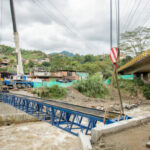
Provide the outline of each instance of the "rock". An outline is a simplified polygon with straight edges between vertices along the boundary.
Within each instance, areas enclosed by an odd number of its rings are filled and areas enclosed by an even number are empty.
[[[146,144],[146,147],[150,148],[150,142],[149,140]]]
[[[99,147],[104,148],[105,147],[105,143],[101,143],[100,142]]]
[[[113,107],[112,106],[113,110],[118,111],[120,110],[120,106],[116,106],[118,105],[114,106]]]

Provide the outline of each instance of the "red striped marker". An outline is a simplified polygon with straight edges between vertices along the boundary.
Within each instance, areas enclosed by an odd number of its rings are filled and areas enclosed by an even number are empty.
[[[118,48],[111,48],[110,58],[113,64],[116,64],[114,65],[118,68],[117,60],[118,58]]]

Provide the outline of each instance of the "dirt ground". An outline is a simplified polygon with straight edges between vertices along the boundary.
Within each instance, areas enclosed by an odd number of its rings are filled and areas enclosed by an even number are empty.
[[[146,124],[144,124],[142,125],[137,127],[128,129],[124,131],[122,131],[118,133],[113,134],[102,137],[93,147],[93,150],[149,150],[150,148],[148,148],[145,146],[148,141],[149,141],[150,133],[150,122]]]
[[[109,135],[101,139],[98,143],[94,145],[93,149],[96,150],[149,150],[145,147],[145,143],[147,142],[150,135],[150,123],[142,126],[137,127],[126,130],[115,134]],[[66,97],[59,100],[61,101],[69,103],[78,105],[83,106],[99,109],[101,109],[105,110],[106,108],[110,111],[115,111],[119,112],[120,111],[120,107],[118,94],[116,90],[113,91],[114,98],[106,97],[105,99],[99,98],[90,98],[83,95],[74,89],[70,88]],[[124,92],[122,95],[124,109],[126,114],[133,117],[139,116],[150,113],[150,101],[146,100],[142,97],[133,97],[129,96],[129,94]],[[28,91],[17,91],[18,94],[21,94],[28,95]]]
[[[62,98],[56,101],[59,101],[69,103],[77,105],[89,107],[99,109],[103,109],[107,108],[111,111],[120,111],[120,104],[119,100],[118,91],[115,89],[113,89],[112,94],[113,92],[113,97],[108,96],[105,98],[93,98],[87,97],[83,95],[72,87],[70,87],[65,98]],[[122,97],[125,109],[126,107],[127,109],[128,110],[138,107],[142,105],[146,105],[149,104],[150,106],[150,101],[146,100],[142,97],[137,97],[129,96],[129,93],[122,92]],[[14,91],[14,90],[10,92],[26,95],[33,96],[33,95],[31,92],[31,90],[24,91],[20,90]],[[132,106],[130,107],[128,109],[128,106]],[[37,96],[38,95],[34,95],[35,96]]]

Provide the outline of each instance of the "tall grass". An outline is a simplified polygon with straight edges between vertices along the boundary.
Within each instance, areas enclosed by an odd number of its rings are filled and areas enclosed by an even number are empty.
[[[60,98],[65,97],[67,93],[67,89],[65,88],[59,87],[58,85],[54,85],[54,86],[47,88],[47,87],[35,89],[33,92],[34,94],[38,94],[39,97],[46,98],[52,98],[56,99]]]
[[[104,83],[100,77],[99,74],[96,74],[90,77],[85,80],[78,81],[75,85],[74,88],[75,86],[75,90],[76,89],[83,94],[89,97],[99,98],[103,98],[107,93],[108,95],[108,90],[106,86],[105,87]]]

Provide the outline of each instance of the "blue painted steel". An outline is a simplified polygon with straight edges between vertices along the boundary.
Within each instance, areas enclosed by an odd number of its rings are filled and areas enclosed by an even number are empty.
[[[92,128],[96,127],[96,123],[99,121],[100,122],[104,122],[104,118],[82,113],[82,112],[75,111],[65,108],[60,107],[49,104],[43,102],[32,100],[31,98],[27,97],[23,97],[15,95],[3,93],[0,93],[0,99],[4,102],[13,106],[39,119],[47,122],[70,133],[77,136],[79,131],[76,130],[81,130],[81,131],[86,133],[87,135]],[[123,117],[118,118],[120,119],[107,119],[106,117],[106,121],[105,124],[109,124],[114,123],[120,120],[123,120]],[[126,119],[130,119],[127,115],[125,118]],[[85,119],[88,122],[86,123],[85,124]],[[84,118],[84,122],[83,120]]]
[[[4,80],[5,85],[9,86],[13,86],[17,84],[25,84],[27,88],[28,85],[30,85],[32,88],[34,83],[33,82],[23,81],[16,81]]]

